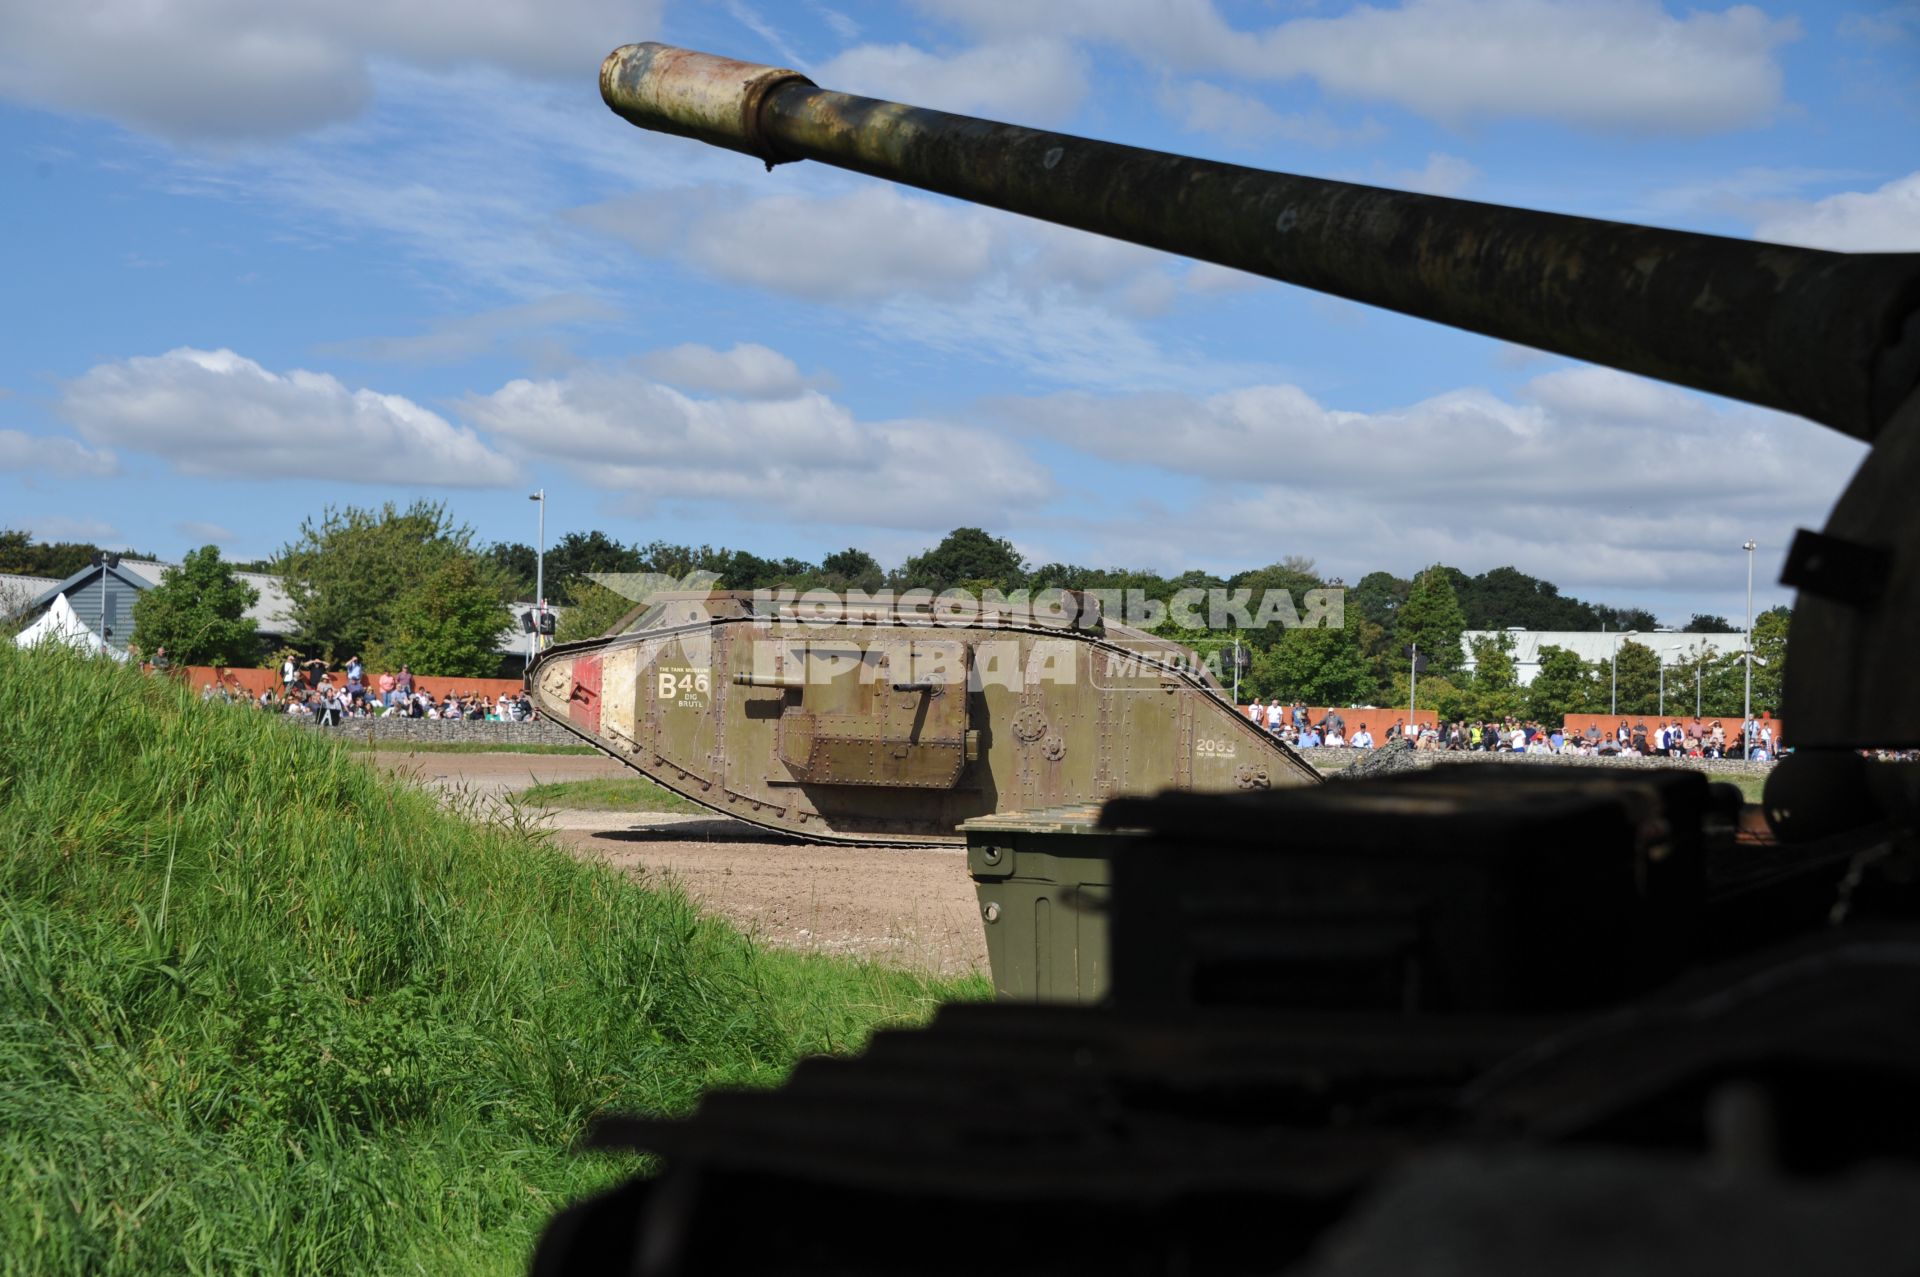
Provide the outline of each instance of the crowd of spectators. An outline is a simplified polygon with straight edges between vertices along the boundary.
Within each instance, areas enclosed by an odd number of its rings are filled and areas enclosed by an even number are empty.
[[[1365,721],[1357,722],[1349,735],[1347,722],[1339,710],[1328,710],[1315,721],[1304,704],[1262,703],[1257,700],[1245,710],[1249,718],[1294,748],[1371,748],[1408,739],[1420,750],[1528,753],[1575,756],[1609,756],[1626,754],[1711,759],[1744,757],[1742,740],[1751,739],[1751,761],[1768,761],[1777,756],[1779,746],[1771,723],[1763,719],[1729,729],[1722,720],[1667,720],[1622,722],[1610,732],[1591,724],[1583,731],[1569,734],[1560,727],[1509,717],[1497,722],[1457,722],[1434,725],[1410,724],[1401,716],[1376,734]]]
[[[279,691],[269,686],[250,702],[261,711],[312,719],[324,726],[336,726],[349,719],[392,718],[522,722],[538,717],[525,691],[504,691],[494,697],[478,691],[449,690],[437,695],[417,686],[407,665],[369,680],[358,656],[349,659],[338,681],[324,662],[316,660],[301,663],[288,656],[279,669]],[[248,693],[224,682],[209,682],[201,689],[202,700],[249,701]]]

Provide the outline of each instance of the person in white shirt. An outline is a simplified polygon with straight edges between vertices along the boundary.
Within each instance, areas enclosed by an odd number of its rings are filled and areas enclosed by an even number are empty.
[[[1324,742],[1327,747],[1345,747],[1347,743],[1337,727],[1329,727]]]
[[[1366,724],[1362,723],[1350,742],[1351,748],[1362,749],[1372,749],[1374,745],[1374,740]]]
[[[1247,716],[1255,725],[1263,725],[1265,721],[1265,709],[1262,702],[1256,697],[1249,705],[1246,710]]]
[[[1281,724],[1283,713],[1283,707],[1277,698],[1265,709],[1265,725],[1267,730],[1277,732]]]

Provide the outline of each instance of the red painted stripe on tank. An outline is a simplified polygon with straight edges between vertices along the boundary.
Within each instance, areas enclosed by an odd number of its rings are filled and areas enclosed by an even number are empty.
[[[602,667],[600,655],[588,655],[576,660],[572,670],[572,684],[568,708],[570,717],[575,724],[591,734],[598,736],[600,729]]]

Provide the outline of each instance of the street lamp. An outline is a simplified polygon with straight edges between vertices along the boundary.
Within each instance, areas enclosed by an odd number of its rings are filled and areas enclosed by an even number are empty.
[[[530,643],[529,662],[538,654],[541,636],[539,621],[545,615],[544,590],[544,538],[545,494],[543,488],[527,498],[539,504],[538,543],[536,562],[536,622],[529,637]]]
[[[1637,636],[1637,629],[1615,633],[1611,663],[1612,671],[1611,675],[1610,716],[1617,716],[1617,658],[1619,645],[1622,639],[1629,639]]]
[[[102,638],[109,655],[111,655],[113,632],[112,623],[113,615],[111,607],[112,601],[111,589],[112,569],[117,569],[121,560],[121,555],[98,552],[93,557],[93,566],[102,568],[101,590],[102,594]]]
[[[1753,609],[1752,604],[1754,555],[1758,544],[1750,539],[1743,543],[1743,549],[1747,552],[1748,564],[1745,680],[1742,733],[1743,737],[1742,759],[1747,757],[1751,747],[1751,688],[1753,661],[1752,629],[1753,623]]]

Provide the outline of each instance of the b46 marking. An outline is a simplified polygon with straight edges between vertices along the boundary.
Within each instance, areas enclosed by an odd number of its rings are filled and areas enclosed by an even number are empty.
[[[657,668],[657,699],[662,703],[685,708],[704,709],[709,703],[711,685],[709,667],[662,666]]]

